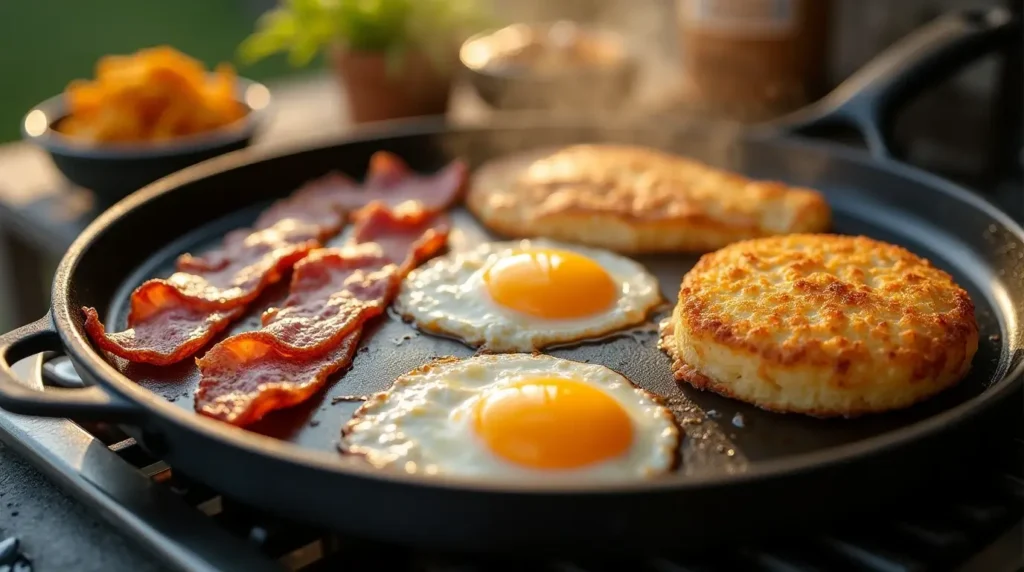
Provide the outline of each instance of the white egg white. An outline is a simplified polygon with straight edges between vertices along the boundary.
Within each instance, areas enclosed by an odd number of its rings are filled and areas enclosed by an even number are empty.
[[[680,439],[680,432],[670,411],[653,395],[637,387],[622,375],[604,366],[576,362],[543,355],[517,354],[477,355],[463,360],[450,358],[437,361],[399,377],[388,391],[372,396],[343,428],[343,448],[350,453],[363,455],[372,465],[412,473],[466,476],[588,480],[605,480],[647,478],[670,471],[674,466]],[[630,417],[634,438],[627,451],[617,457],[580,468],[560,470],[533,469],[510,462],[493,453],[476,433],[473,424],[473,409],[480,399],[518,382],[539,377],[568,379],[587,383],[612,397]]]
[[[639,263],[608,251],[542,240],[525,240],[512,242],[486,243],[473,250],[437,258],[411,273],[405,280],[394,306],[403,317],[414,322],[421,330],[455,337],[472,346],[497,352],[534,351],[555,344],[595,338],[643,322],[650,311],[662,302],[658,281]],[[579,319],[546,319],[522,313],[498,304],[490,295],[484,282],[485,270],[501,258],[519,251],[532,249],[548,249],[572,251],[596,261],[616,282],[618,295],[614,304],[606,311]]]

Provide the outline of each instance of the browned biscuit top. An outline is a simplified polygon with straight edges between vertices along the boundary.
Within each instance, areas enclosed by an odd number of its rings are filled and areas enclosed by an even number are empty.
[[[482,210],[520,209],[527,218],[542,218],[556,215],[582,213],[604,213],[642,221],[659,220],[695,221],[733,228],[755,229],[765,234],[805,229],[810,220],[828,219],[828,206],[819,193],[810,189],[792,187],[779,182],[757,181],[692,160],[648,148],[620,145],[575,145],[529,160],[522,156],[487,165],[477,175],[470,200]]]
[[[737,243],[703,257],[682,282],[677,316],[692,340],[708,340],[746,354],[756,354],[763,364],[782,366],[811,365],[832,369],[840,386],[852,364],[874,363],[909,369],[912,379],[924,379],[964,370],[977,344],[978,330],[972,301],[948,274],[903,248],[867,238],[830,235],[791,235]]]

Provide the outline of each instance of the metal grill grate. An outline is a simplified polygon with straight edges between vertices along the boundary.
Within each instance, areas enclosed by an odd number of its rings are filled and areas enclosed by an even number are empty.
[[[650,571],[667,572],[708,572],[746,570],[771,572],[852,571],[896,572],[929,572],[956,568],[1020,524],[1024,509],[1024,434],[1008,440],[1005,457],[997,459],[989,473],[981,476],[971,491],[959,491],[930,513],[901,516],[863,531],[838,531],[815,538],[802,537],[791,542],[773,541],[771,545],[746,547],[729,553],[671,556],[631,560],[560,560],[540,561],[430,553],[341,536],[288,522],[235,503],[204,486],[177,476],[164,462],[151,458],[132,440],[109,426],[92,426],[90,432],[108,444],[109,448],[154,480],[161,483],[236,536],[243,538],[289,570],[300,571],[404,569],[425,572],[463,572],[517,570],[542,570],[554,572]]]
[[[88,503],[109,509],[111,501],[131,514],[110,520],[167,558],[168,564],[190,571],[200,562],[209,570],[242,566],[247,570],[275,564],[287,570],[309,572],[332,570],[407,570],[421,572],[462,572],[520,570],[563,572],[635,571],[708,572],[744,570],[772,572],[832,571],[921,572],[958,569],[997,572],[1009,563],[1008,572],[1020,572],[1022,524],[1024,513],[1024,428],[1017,417],[1018,435],[991,447],[1000,452],[969,487],[959,487],[926,512],[917,511],[819,535],[772,541],[705,554],[666,555],[625,559],[587,558],[533,560],[516,557],[472,556],[416,550],[336,534],[290,522],[234,502],[203,485],[186,480],[161,461],[153,458],[116,428],[105,425],[76,426],[66,421],[48,422],[61,425],[36,436],[24,429],[16,418],[0,418],[0,435],[18,444],[24,454],[51,473],[64,473],[69,491]],[[82,457],[81,450],[57,451],[71,440],[68,436],[83,429],[113,452],[102,473],[92,471],[87,482],[73,477],[83,470],[68,461]],[[50,383],[71,384],[63,357],[54,357],[37,369]],[[178,497],[176,513],[158,496]]]

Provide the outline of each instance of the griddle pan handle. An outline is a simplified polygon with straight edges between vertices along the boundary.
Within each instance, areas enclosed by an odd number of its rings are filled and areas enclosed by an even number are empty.
[[[80,420],[91,420],[113,422],[125,422],[137,417],[140,410],[118,396],[108,393],[98,386],[90,386],[79,389],[69,389],[51,388],[44,392],[32,389],[19,383],[14,376],[11,366],[19,360],[46,351],[59,351],[63,349],[60,337],[54,329],[51,317],[48,315],[37,321],[0,336],[0,407],[14,413],[45,417],[64,417]]]
[[[822,127],[841,125],[853,126],[862,134],[870,152],[878,159],[891,159],[893,155],[890,135],[895,112],[905,103],[926,88],[952,75],[966,65],[1006,45],[1015,33],[1020,33],[1020,27],[1008,10],[998,8],[950,13],[939,17],[895,43],[846,80],[824,98],[811,105],[769,124],[772,129],[790,133],[807,133]]]

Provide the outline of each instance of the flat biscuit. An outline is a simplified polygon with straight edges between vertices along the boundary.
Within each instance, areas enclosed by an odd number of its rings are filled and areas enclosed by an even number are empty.
[[[555,150],[537,151],[501,158],[482,166],[473,177],[465,204],[487,227],[502,235],[520,238],[541,236],[629,253],[678,252],[705,252],[739,240],[772,235],[826,230],[830,223],[830,209],[821,194],[811,189],[790,187],[780,182],[756,181],[691,160],[648,148],[611,145],[578,145]]]
[[[678,380],[773,411],[802,413],[819,417],[852,416],[907,407],[957,383],[966,373],[979,344],[973,302],[949,275],[905,249],[869,238],[831,235],[792,235],[744,241],[704,256],[683,279],[678,302],[671,317],[663,322],[661,346],[673,359],[673,371]]]

